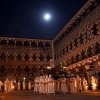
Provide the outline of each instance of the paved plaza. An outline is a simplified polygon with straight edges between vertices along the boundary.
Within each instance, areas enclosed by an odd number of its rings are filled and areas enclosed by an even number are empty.
[[[74,94],[61,94],[51,95],[47,95],[36,93],[35,93],[31,90],[26,90],[24,91],[14,91],[6,93],[7,92],[0,92],[0,100],[100,100],[100,91],[96,91],[92,92],[94,91],[90,91]]]

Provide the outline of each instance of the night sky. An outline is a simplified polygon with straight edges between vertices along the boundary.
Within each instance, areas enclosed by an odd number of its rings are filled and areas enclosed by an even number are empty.
[[[53,39],[62,29],[67,23],[77,12],[86,2],[88,0],[0,0],[0,36],[13,37],[30,38],[48,39]],[[51,15],[51,19],[47,21],[48,20],[45,20],[43,16],[44,16],[45,13],[49,13]]]

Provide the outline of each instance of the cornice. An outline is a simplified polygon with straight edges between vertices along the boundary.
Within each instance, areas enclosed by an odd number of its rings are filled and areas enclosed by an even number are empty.
[[[57,36],[53,39],[53,42],[55,42],[58,40],[62,37],[65,36],[66,34],[63,34],[70,29],[69,28],[75,27],[73,25],[76,21],[79,21],[78,19],[82,17],[84,12],[84,13],[87,11],[93,6],[94,3],[96,3],[97,5],[95,5],[95,7],[98,6],[100,2],[98,0],[88,0],[84,6],[75,14],[74,17],[66,24],[65,27],[57,34]],[[70,33],[69,31],[68,33]],[[80,21],[82,21],[80,20]],[[96,2],[97,2],[97,3]],[[85,16],[86,17],[86,16]],[[82,19],[83,20],[83,19]]]

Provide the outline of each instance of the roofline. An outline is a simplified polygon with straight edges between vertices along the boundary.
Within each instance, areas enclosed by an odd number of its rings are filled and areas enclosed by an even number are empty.
[[[59,38],[57,37],[60,37],[62,33],[63,34],[64,31],[67,30],[67,29],[75,20],[76,19],[81,15],[81,13],[85,11],[88,7],[89,6],[91,5],[91,2],[94,2],[98,0],[88,0],[83,6],[73,17],[64,27],[56,36],[53,40],[54,41]]]
[[[21,38],[9,37],[1,37],[0,35],[0,40],[1,38],[10,39],[15,39],[22,40],[26,40],[31,41],[29,40],[36,41],[51,41],[53,40],[43,39],[38,39],[26,38]]]

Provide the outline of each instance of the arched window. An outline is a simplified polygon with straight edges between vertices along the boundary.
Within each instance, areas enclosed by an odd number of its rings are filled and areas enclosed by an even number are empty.
[[[17,66],[17,70],[16,68],[17,72],[21,72],[22,70],[21,66]]]
[[[43,57],[44,58],[42,54],[40,56],[40,61],[43,61]]]
[[[29,66],[25,66],[24,70],[25,72],[29,72],[30,70]]]
[[[100,53],[100,44],[96,42],[95,46],[96,52],[96,54]]]
[[[89,31],[88,29],[85,33],[87,41],[88,40],[90,40],[90,36]]]
[[[34,40],[31,44],[32,47],[37,47],[36,41],[35,43]]]
[[[8,45],[15,45],[14,40],[9,40]]]
[[[5,60],[6,56],[5,57],[5,53],[1,53],[1,60]]]
[[[56,55],[55,53],[54,58],[56,61]]]
[[[45,45],[45,47],[50,47],[50,43],[48,42],[46,42]]]
[[[77,54],[75,58],[76,58],[76,62],[80,61],[79,60],[79,54]]]
[[[92,28],[93,32],[92,33],[94,36],[97,35],[97,30],[96,26],[98,25],[94,24]]]
[[[75,63],[74,62],[74,57],[72,55],[71,60],[71,64]]]
[[[46,58],[48,62],[49,60],[50,62],[50,58],[51,58],[49,54],[48,54]]]
[[[71,51],[72,49],[72,41],[69,45],[70,49]]]
[[[36,54],[33,54],[33,61],[36,61],[37,57],[36,58]]]
[[[63,47],[62,52],[62,54],[65,55],[65,49]]]
[[[88,47],[87,54],[88,57],[91,57],[92,55],[92,51],[91,47]]]
[[[76,37],[74,41],[75,47],[77,47],[78,41],[77,43],[77,39]]]
[[[28,41],[24,41],[24,46],[29,46],[29,42]]]
[[[42,66],[40,66],[39,70],[44,70],[46,69]]]
[[[22,46],[22,40],[21,42],[20,40],[16,42],[16,46]]]
[[[83,37],[82,33],[79,37],[79,40],[80,44],[83,44]]]
[[[0,44],[3,45],[7,45],[7,40],[1,40],[1,43]]]
[[[28,61],[29,59],[29,55],[27,54],[25,54],[25,61]]]
[[[68,54],[68,44],[66,47],[66,51]]]
[[[17,56],[17,60],[20,61],[21,61],[22,58],[21,55],[22,54],[18,54]]]
[[[61,49],[60,51],[60,54],[59,54],[61,58],[62,54]]]
[[[38,47],[44,47],[43,42],[38,42]]]
[[[32,72],[35,72],[36,71],[36,67],[35,64],[32,68]]]
[[[7,70],[6,69],[5,66],[0,66],[0,72],[3,73]]]
[[[81,59],[84,60],[85,58],[85,54],[84,50],[82,50],[81,55]]]
[[[9,66],[9,72],[12,73],[14,69],[13,66]]]
[[[14,57],[12,53],[10,53],[9,56],[8,56],[10,61],[12,61]]]

